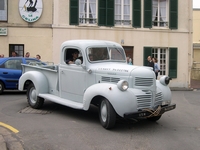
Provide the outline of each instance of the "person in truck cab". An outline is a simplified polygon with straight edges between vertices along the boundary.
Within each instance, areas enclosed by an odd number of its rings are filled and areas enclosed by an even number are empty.
[[[77,50],[73,50],[71,53],[71,55],[66,61],[67,64],[74,64],[76,60],[77,58],[78,60],[79,51]]]
[[[109,59],[108,58],[108,53],[107,48],[95,48],[93,49],[94,57],[94,61],[105,60]]]

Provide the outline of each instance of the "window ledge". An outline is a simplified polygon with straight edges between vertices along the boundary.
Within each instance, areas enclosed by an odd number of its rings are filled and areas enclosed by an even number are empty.
[[[169,27],[153,27],[150,29],[155,30],[169,30]]]
[[[84,27],[97,27],[99,25],[95,24],[80,24],[77,26]]]

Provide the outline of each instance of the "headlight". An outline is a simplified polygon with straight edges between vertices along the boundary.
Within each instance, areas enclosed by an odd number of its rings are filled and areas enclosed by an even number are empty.
[[[122,91],[126,91],[129,87],[128,82],[124,80],[120,80],[117,84],[117,87]]]
[[[160,78],[160,83],[164,85],[168,85],[170,81],[171,80],[172,80],[170,77],[164,76]]]

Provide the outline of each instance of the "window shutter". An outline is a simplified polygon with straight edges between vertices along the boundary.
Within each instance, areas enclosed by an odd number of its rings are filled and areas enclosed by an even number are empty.
[[[169,28],[172,29],[178,29],[178,0],[170,0],[170,6],[169,10],[170,8],[169,13]]]
[[[177,48],[169,48],[169,77],[173,78],[177,78]]]
[[[144,47],[143,52],[143,65],[146,66],[147,66],[148,60],[147,62],[147,57],[150,56],[152,56],[152,47]]]
[[[132,5],[133,10],[133,14],[132,17],[133,15],[132,22],[133,20],[132,26],[138,28],[142,27],[141,26],[141,0],[133,0],[133,7]]]
[[[114,0],[99,0],[98,19],[98,25],[101,26],[114,26]]]
[[[105,26],[106,24],[106,0],[99,0],[99,5],[98,9],[99,7],[98,14],[98,25],[101,26]]]
[[[79,0],[70,0],[70,25],[78,25],[79,23],[79,8],[78,10],[79,6]]]
[[[106,26],[114,26],[114,0],[107,0],[107,12],[106,17],[107,15],[106,22]]]
[[[152,28],[152,0],[144,0],[144,28]]]

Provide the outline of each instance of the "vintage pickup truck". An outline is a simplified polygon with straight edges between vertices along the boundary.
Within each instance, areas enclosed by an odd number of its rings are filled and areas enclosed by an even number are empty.
[[[171,92],[169,87],[170,77],[164,76],[157,80],[155,78],[155,74],[151,67],[128,65],[126,61],[126,56],[123,47],[119,44],[111,41],[95,40],[70,40],[62,43],[60,51],[60,63],[57,65],[39,65],[41,64],[29,65],[23,64],[23,73],[19,80],[18,90],[23,90],[27,89],[27,94],[28,104],[33,108],[37,109],[41,108],[45,100],[49,100],[56,103],[77,109],[81,109],[87,111],[92,104],[99,108],[99,117],[101,125],[105,128],[109,129],[115,126],[117,117],[128,119],[148,119],[154,121],[159,120],[164,112],[175,109],[176,104],[171,104]],[[66,63],[68,59],[72,59],[72,56],[75,51],[78,52],[78,59],[75,60],[74,64],[68,64]]]

